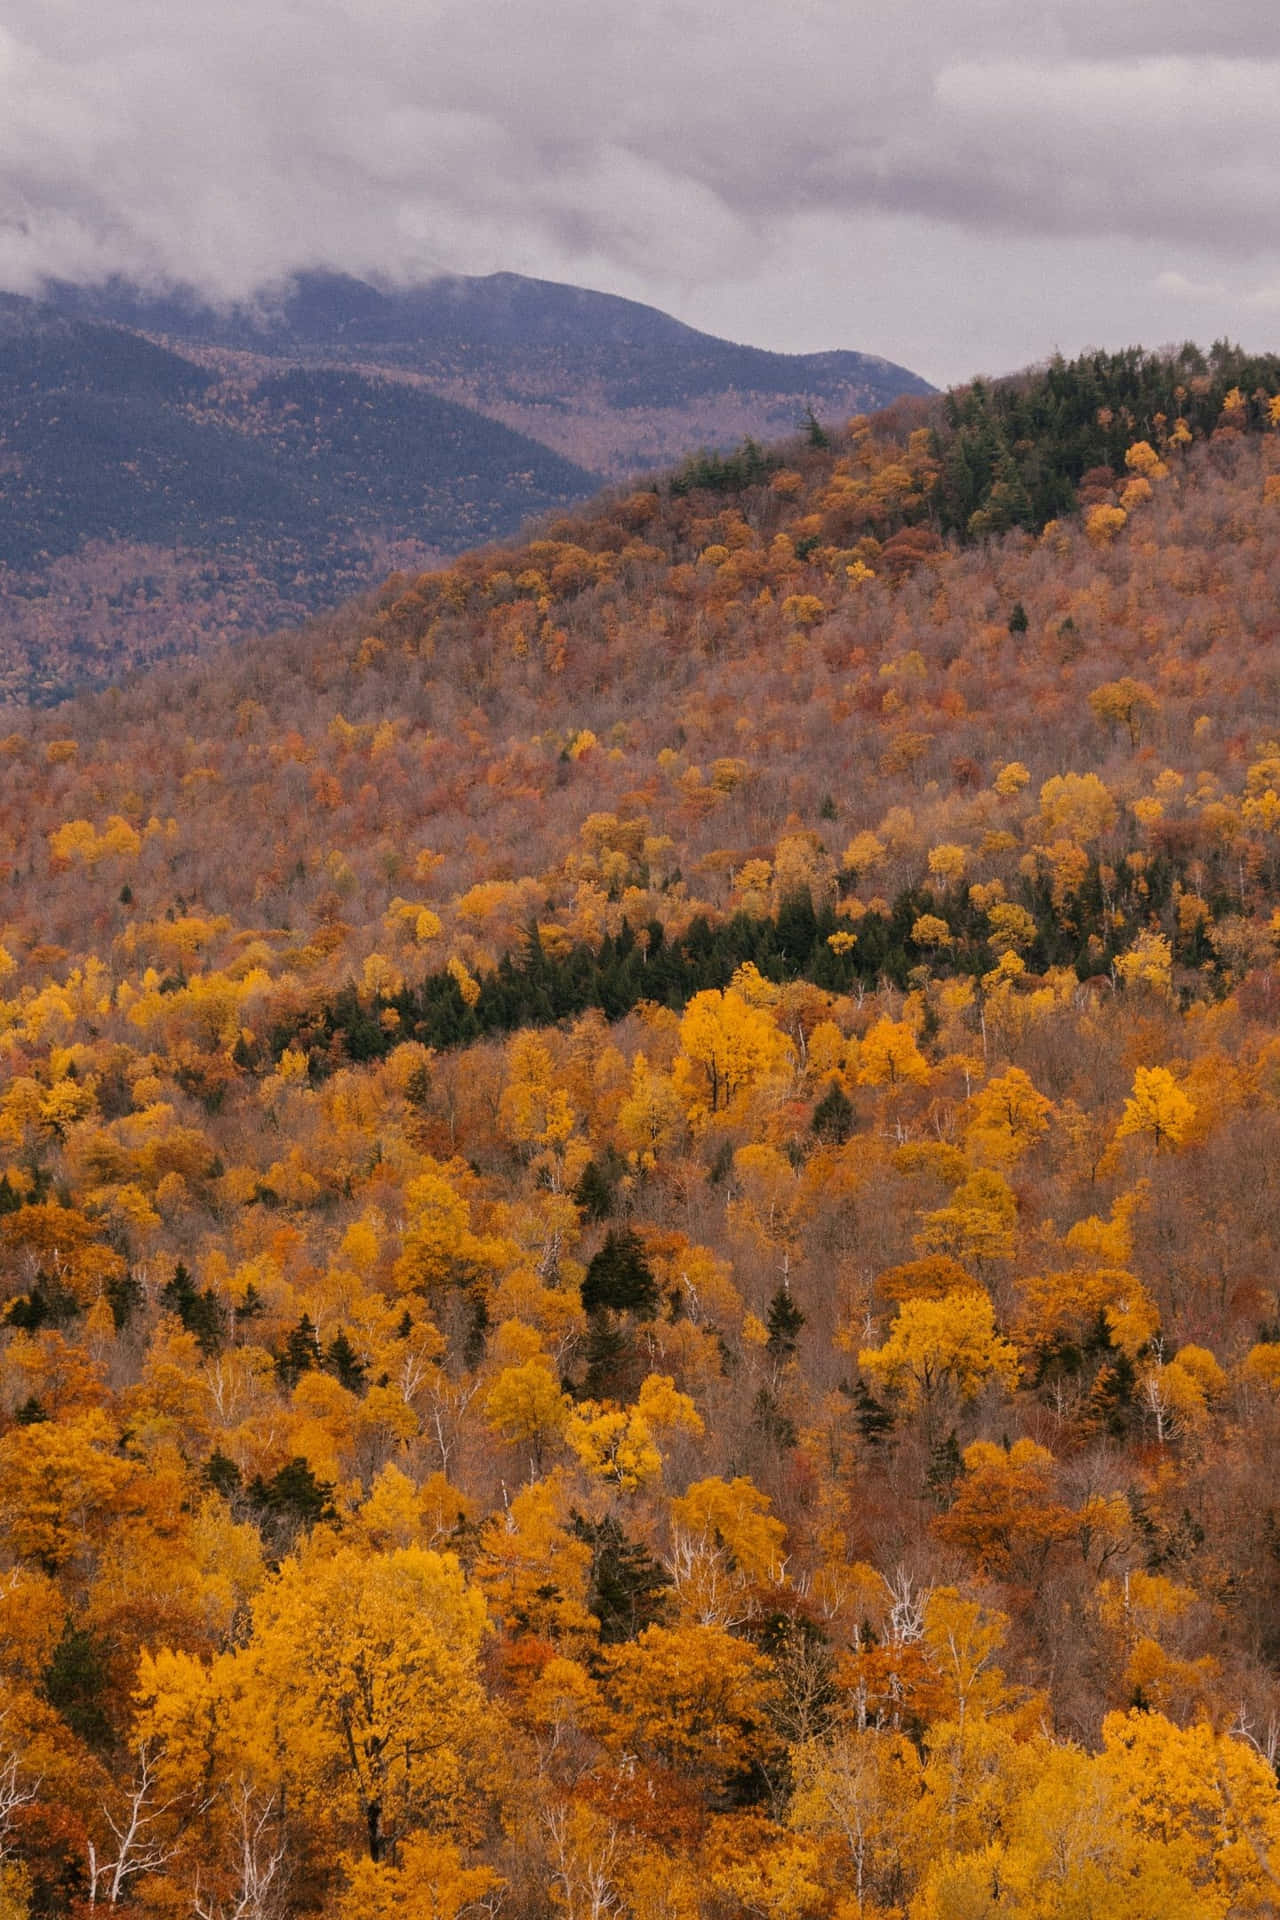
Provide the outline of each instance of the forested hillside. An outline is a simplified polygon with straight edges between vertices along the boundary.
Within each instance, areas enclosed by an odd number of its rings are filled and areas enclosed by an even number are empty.
[[[419,560],[513,531],[525,517],[596,490],[597,477],[490,418],[415,387],[345,371],[201,366],[122,328],[75,321],[15,300],[0,309],[0,695],[39,698],[160,656],[189,653],[196,635],[249,633],[299,619],[360,589],[402,552]]]
[[[123,330],[47,320],[32,323],[22,314],[0,356],[6,477],[0,563],[16,572],[75,551],[86,539],[252,549],[280,588],[313,551],[319,572],[336,539],[355,545],[377,531],[439,545],[475,543],[529,511],[567,502],[594,484],[592,476],[484,418],[417,390],[380,386],[348,374],[289,370],[260,380],[251,391],[252,421],[241,419],[212,373]]]
[[[849,350],[804,354],[772,353],[703,333],[650,306],[589,290],[502,272],[480,277],[448,276],[401,290],[384,289],[340,274],[302,274],[275,298],[228,310],[211,309],[193,295],[160,297],[123,284],[94,288],[50,287],[49,296],[61,311],[129,327],[179,346],[220,348],[313,365],[321,363],[415,375],[436,393],[474,407],[553,447],[571,460],[613,479],[678,461],[692,446],[727,446],[746,433],[770,440],[790,434],[807,407],[836,420],[884,405],[900,395],[931,393],[928,381],[881,357]]]
[[[906,370],[860,353],[781,356],[713,339],[637,303],[508,275],[440,281],[396,296],[339,276],[304,276],[273,309],[223,312],[125,287],[51,287],[44,304],[0,295],[0,700],[48,700],[150,663],[299,621],[375,584],[395,565],[416,569],[493,538],[513,536],[527,519],[595,494],[602,480],[677,461],[693,447],[728,448],[744,435],[790,434],[810,408],[835,419],[928,386]]]
[[[3,1529],[0,1886],[8,1913],[374,1920],[404,1912],[437,1920],[931,1920],[1268,1916],[1280,1906],[1280,1485],[1280,434],[1280,366],[1213,355],[1099,357],[765,448],[749,444],[384,589],[328,621],[31,716],[0,743],[0,1525]]]

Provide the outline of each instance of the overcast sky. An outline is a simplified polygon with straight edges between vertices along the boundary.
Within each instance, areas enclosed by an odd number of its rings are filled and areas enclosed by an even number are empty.
[[[0,287],[32,292],[43,275],[189,280],[217,296],[239,297],[300,267],[325,266],[401,280],[508,269],[625,293],[724,336],[790,351],[849,346],[885,354],[942,383],[1085,347],[1229,335],[1259,349],[1280,344],[1280,8],[1271,0],[612,0],[6,0],[0,25]]]

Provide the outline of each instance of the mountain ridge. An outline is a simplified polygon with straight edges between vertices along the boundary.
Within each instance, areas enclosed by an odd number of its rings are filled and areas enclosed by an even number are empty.
[[[42,298],[58,312],[208,344],[269,347],[273,340],[293,346],[335,343],[335,338],[500,343],[642,346],[693,343],[752,355],[761,362],[838,364],[848,368],[873,367],[905,378],[904,391],[933,392],[929,382],[883,356],[835,348],[816,353],[784,353],[717,336],[681,321],[652,305],[588,288],[502,271],[480,276],[444,275],[400,289],[342,274],[306,272],[258,300],[217,305],[188,288],[154,295],[123,279],[86,287],[60,281],[46,282]],[[577,339],[569,321],[580,321]]]
[[[188,655],[212,641],[295,623],[372,587],[390,568],[423,568],[640,472],[670,466],[692,450],[793,431],[808,410],[843,417],[925,384],[905,370],[857,353],[786,357],[718,341],[637,302],[511,275],[449,280],[397,295],[340,275],[298,280],[276,314],[222,313],[189,297],[147,295],[118,281],[96,289],[53,284],[45,301],[0,295],[0,696],[43,699],[161,657]]]

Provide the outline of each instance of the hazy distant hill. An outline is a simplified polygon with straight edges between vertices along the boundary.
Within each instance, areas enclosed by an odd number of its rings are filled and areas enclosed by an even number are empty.
[[[282,553],[268,564],[272,577],[284,580],[284,548],[319,556],[373,532],[455,548],[511,530],[523,516],[593,489],[595,476],[487,418],[416,388],[342,371],[266,367],[263,377],[233,382],[120,328],[70,320],[12,301],[0,315],[0,379],[5,465],[0,560],[17,569],[71,551],[84,539],[120,539],[235,547],[265,542]]]
[[[792,432],[809,407],[830,420],[881,407],[903,393],[929,393],[928,382],[883,359],[849,350],[793,356],[738,345],[698,331],[651,307],[602,293],[504,273],[478,278],[448,277],[405,291],[384,291],[347,276],[303,275],[273,303],[221,312],[190,298],[149,296],[120,283],[97,289],[54,288],[50,295],[62,310],[165,337],[173,343],[368,365],[421,376],[434,391],[489,412],[597,471],[617,478],[642,467],[673,463],[696,445],[726,445],[748,433],[765,439]]]
[[[301,278],[275,305],[221,312],[182,296],[153,297],[118,283],[91,290],[55,285],[44,302],[0,295],[0,696],[41,698],[154,658],[188,653],[209,640],[295,622],[365,588],[396,566],[412,568],[515,531],[524,519],[592,495],[605,480],[676,462],[692,449],[793,432],[808,410],[833,421],[928,387],[913,374],[855,352],[789,357],[718,341],[638,303],[511,275],[445,280],[397,294],[334,275]]]
[[[259,629],[299,618],[356,592],[400,559],[409,565],[511,532],[528,516],[580,499],[599,487],[598,477],[497,421],[401,380],[265,360],[236,368],[203,366],[120,327],[70,318],[24,300],[0,301],[0,685],[6,693],[41,694],[135,661],[188,650],[203,634]]]

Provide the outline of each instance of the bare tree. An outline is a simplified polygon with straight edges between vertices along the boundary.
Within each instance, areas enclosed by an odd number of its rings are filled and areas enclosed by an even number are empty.
[[[96,1842],[91,1838],[88,1843],[89,1905],[94,1908],[100,1900],[111,1908],[117,1906],[128,1883],[140,1875],[157,1872],[173,1858],[178,1848],[178,1835],[163,1820],[176,1804],[172,1799],[156,1802],[156,1763],[148,1742],[141,1746],[132,1783],[127,1787],[119,1817],[104,1807],[102,1815],[115,1843],[107,1858],[99,1858]]]
[[[23,1778],[20,1756],[16,1750],[9,1750],[0,1761],[0,1864],[12,1855],[15,1843],[13,1835],[13,1818],[18,1809],[35,1801],[41,1783],[39,1778],[32,1780]],[[0,1715],[0,1737],[3,1737],[5,1716]]]
[[[269,1920],[281,1910],[287,1883],[287,1853],[280,1821],[279,1795],[260,1796],[247,1782],[240,1783],[234,1796],[234,1838],[235,1880],[226,1899],[202,1893],[198,1878],[193,1894],[194,1920]]]
[[[554,1869],[553,1880],[568,1920],[606,1920],[620,1909],[622,1899],[612,1883],[622,1846],[622,1836],[614,1824],[589,1822],[584,1816],[584,1810],[560,1802],[549,1806],[542,1817]]]

